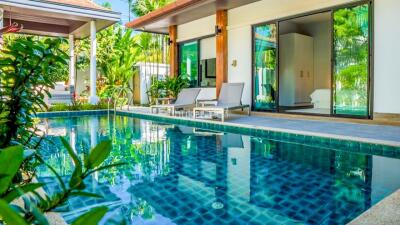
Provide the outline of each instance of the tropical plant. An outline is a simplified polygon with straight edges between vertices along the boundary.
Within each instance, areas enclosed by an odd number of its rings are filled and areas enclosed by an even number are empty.
[[[61,111],[74,111],[91,110],[95,110],[108,109],[108,104],[107,104],[103,102],[99,102],[98,104],[94,105],[87,103],[77,102],[72,103],[74,104],[70,104],[60,103],[51,105],[48,109],[48,111],[52,112]]]
[[[369,8],[368,4],[363,5],[351,8],[346,8],[335,11],[334,16],[334,27],[335,65],[334,70],[335,76],[335,107],[341,106],[360,107],[365,114],[367,110],[368,92],[368,78],[369,30]]]
[[[130,84],[134,75],[134,67],[138,60],[139,53],[137,44],[132,30],[125,30],[121,25],[117,24],[102,31],[97,34],[98,48],[97,62],[98,76],[98,92],[101,99],[109,99],[120,105],[128,103],[128,96],[133,90]],[[82,40],[77,43],[78,48],[77,51],[79,56],[78,59],[79,68],[84,69],[88,66],[90,47],[88,40]]]
[[[148,87],[147,95],[149,96],[149,100],[150,104],[155,104],[157,99],[166,96],[165,87],[165,83],[163,80],[159,80],[157,76],[152,76],[151,80],[151,84],[149,88]]]
[[[67,55],[60,49],[60,45],[63,43],[63,39],[52,39],[38,40],[31,37],[21,37],[5,45],[0,55],[0,121],[1,125],[0,130],[0,149],[9,146],[16,142],[34,148],[38,147],[40,141],[35,140],[36,134],[32,117],[39,108],[43,110],[47,107],[43,99],[50,94],[47,89],[54,88],[54,80],[52,76],[59,67],[67,64]]]
[[[78,196],[87,197],[102,198],[99,195],[85,191],[85,185],[84,180],[89,176],[95,172],[122,165],[123,163],[104,165],[103,164],[111,152],[112,146],[110,141],[103,141],[91,150],[89,155],[82,161],[65,139],[61,138],[62,143],[66,149],[74,163],[74,171],[70,177],[68,183],[64,182],[60,175],[38,155],[35,156],[54,173],[61,188],[61,191],[50,196],[39,189],[46,185],[43,183],[14,183],[13,181],[20,171],[22,163],[24,160],[24,151],[22,146],[12,146],[0,151],[0,187],[0,220],[8,224],[49,224],[48,220],[44,214],[55,210],[66,203],[68,199]],[[73,224],[97,224],[107,212],[107,207],[98,207],[79,217]],[[23,204],[18,204],[17,199],[22,199]]]
[[[135,36],[135,40],[138,46],[139,55],[138,56],[138,62],[144,62],[146,68],[143,74],[147,77],[158,75],[160,74],[160,69],[159,67],[160,63],[166,63],[168,56],[168,50],[167,46],[168,40],[168,36],[159,34],[154,34],[143,32]],[[162,7],[174,1],[172,0],[138,0],[133,3],[132,12],[137,16],[142,16],[153,11]],[[151,93],[157,93],[156,88],[152,88]],[[150,96],[150,99],[154,99],[154,97]],[[148,91],[151,87],[147,87]]]
[[[175,76],[171,77],[167,77],[165,81],[165,87],[167,94],[171,97],[176,99],[178,95],[181,91],[184,87],[185,88],[189,87],[189,80],[181,76]]]
[[[115,107],[118,105],[123,105],[127,103],[129,94],[133,92],[133,90],[130,84],[134,75],[134,66],[136,63],[137,52],[136,49],[136,43],[132,41],[132,30],[128,30],[124,31],[120,26],[115,35],[117,37],[112,46],[113,50],[112,55],[110,55],[107,63],[101,63],[100,68],[101,73],[105,79],[106,86],[101,90],[100,96],[112,99]]]
[[[47,107],[42,99],[50,93],[46,89],[55,87],[53,77],[59,66],[67,65],[67,57],[60,47],[64,41],[60,39],[36,39],[32,37],[19,37],[3,46],[0,56],[0,194],[0,224],[49,224],[44,214],[55,210],[69,199],[75,196],[100,197],[95,194],[85,192],[84,179],[94,172],[109,168],[120,164],[102,166],[103,161],[107,158],[111,150],[111,143],[106,141],[101,143],[93,149],[85,160],[81,161],[64,139],[62,141],[74,161],[75,169],[67,184],[62,180],[55,170],[49,167],[54,173],[60,184],[61,191],[50,196],[45,193],[39,193],[40,188],[46,184],[32,182],[32,177],[37,166],[41,164],[47,165],[41,156],[39,148],[41,143],[44,139],[38,133],[35,127],[35,115],[38,109],[43,110]],[[107,211],[107,207],[100,207],[92,210],[78,219],[74,224],[96,224]]]
[[[45,75],[50,79],[55,82],[66,82],[69,78],[69,65],[67,64],[59,64],[58,66],[54,68],[46,74]],[[22,34],[10,33],[12,34],[7,34],[3,35],[3,40],[5,44],[5,45],[9,46],[13,44],[16,40],[23,39],[32,40],[41,42],[45,42],[45,41],[50,38],[44,37],[34,36]],[[65,41],[61,39],[62,40],[58,47],[60,51],[67,53],[69,48],[69,44]]]
[[[132,12],[137,16],[142,16],[147,14],[168,4],[174,1],[175,0],[137,0],[133,3]]]

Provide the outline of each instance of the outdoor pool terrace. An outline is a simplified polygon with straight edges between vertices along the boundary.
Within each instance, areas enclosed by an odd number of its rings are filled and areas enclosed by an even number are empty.
[[[112,209],[107,217],[117,221],[122,218],[127,218],[133,224],[346,224],[384,198],[400,188],[400,152],[395,139],[388,135],[378,140],[388,144],[373,144],[368,136],[341,138],[344,134],[335,134],[316,136],[309,136],[315,131],[304,129],[300,132],[283,132],[287,128],[257,129],[252,124],[240,123],[233,125],[235,120],[243,120],[244,117],[233,118],[225,125],[220,123],[153,115],[143,112],[118,111],[115,119],[112,113],[108,116],[106,111],[98,111],[89,116],[84,116],[88,112],[40,114],[50,136],[67,136],[76,149],[81,155],[102,139],[112,139],[114,143],[111,162],[121,161],[129,162],[126,166],[97,174],[88,182],[88,186],[94,191],[103,195],[104,199],[91,199],[77,198],[70,201],[66,207],[69,212],[61,214],[67,222],[94,206],[107,205]],[[72,172],[72,163],[67,159],[65,151],[49,145],[45,150],[48,162],[55,166],[65,177]],[[56,181],[50,172],[43,167],[38,176],[46,181]],[[54,185],[46,187],[46,191],[51,192],[57,189],[57,183],[53,182]],[[251,117],[247,121],[261,118]],[[300,121],[286,121],[286,124]],[[325,134],[331,129],[324,129]],[[358,137],[362,142],[355,141]]]

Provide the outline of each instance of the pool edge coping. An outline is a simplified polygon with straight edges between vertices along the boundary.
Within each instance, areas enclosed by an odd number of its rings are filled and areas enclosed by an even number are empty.
[[[400,189],[398,189],[385,198],[378,202],[348,223],[346,225],[371,225],[369,224],[378,225],[395,225],[400,223],[400,212],[399,214],[400,207],[398,203],[400,199]]]
[[[215,125],[220,125],[224,126],[237,127],[256,130],[260,130],[276,132],[293,134],[298,135],[311,136],[325,138],[330,138],[339,140],[352,141],[370,144],[378,145],[382,145],[394,147],[400,147],[400,142],[383,140],[378,139],[364,138],[352,136],[340,135],[324,133],[320,133],[308,131],[303,131],[291,129],[277,128],[273,127],[252,125],[247,124],[235,123],[227,121],[223,122],[210,120],[198,119],[179,117],[174,117],[166,115],[158,114],[150,114],[139,112],[130,111],[124,110],[117,110],[117,114],[120,113],[128,113],[134,115],[139,115],[149,117],[169,119],[172,121],[175,120],[181,120],[190,122],[207,123]]]
[[[114,113],[120,115],[128,114],[133,116],[136,115],[140,116],[144,116],[155,119],[160,118],[168,120],[172,123],[177,120],[189,122],[202,123],[231,127],[235,127],[253,130],[272,131],[272,132],[287,133],[294,135],[302,135],[307,136],[316,137],[346,141],[350,141],[369,144],[376,145],[380,145],[392,147],[400,148],[400,142],[377,139],[357,137],[353,136],[332,134],[298,130],[292,129],[279,128],[266,126],[261,126],[237,123],[226,121],[225,122],[210,120],[188,118],[182,117],[178,117],[160,114],[156,114],[140,112],[136,111],[124,110],[117,110],[114,112],[114,110],[87,110],[83,111],[65,111],[45,112],[41,112],[37,113],[37,117],[44,117],[49,116],[53,117],[74,116],[106,115],[109,113]]]

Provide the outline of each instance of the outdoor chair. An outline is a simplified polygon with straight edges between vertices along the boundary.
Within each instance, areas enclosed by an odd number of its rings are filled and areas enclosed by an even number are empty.
[[[160,109],[165,109],[169,111],[170,115],[175,115],[175,111],[181,109],[192,109],[196,104],[196,100],[199,94],[201,89],[197,88],[185,88],[187,89],[182,89],[177,98],[175,102],[171,104],[167,104],[155,105],[150,106],[151,110],[151,114],[152,113],[155,108],[157,113],[158,113]]]
[[[225,113],[227,118],[229,115],[229,111],[232,110],[248,108],[248,115],[250,115],[250,105],[243,105],[241,102],[244,87],[244,83],[224,83],[222,86],[219,97],[215,105],[207,105],[209,101],[204,101],[200,102],[201,107],[195,107],[193,110],[193,118],[197,118],[197,112],[208,112],[213,113],[220,114],[223,123],[225,119]]]

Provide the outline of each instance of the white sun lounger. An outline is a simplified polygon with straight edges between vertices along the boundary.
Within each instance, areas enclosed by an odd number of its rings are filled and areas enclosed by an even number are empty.
[[[225,114],[229,117],[229,111],[231,110],[248,108],[248,115],[250,115],[250,105],[243,105],[241,102],[242,95],[243,93],[244,83],[224,83],[221,88],[220,94],[215,106],[209,106],[195,107],[193,110],[193,118],[197,118],[197,112],[211,112],[222,115],[220,116],[223,123],[225,119]]]
[[[153,109],[156,109],[157,114],[158,113],[160,108],[161,109],[165,109],[169,111],[170,115],[175,115],[175,111],[179,109],[183,109],[192,108],[196,105],[196,99],[200,92],[200,88],[186,88],[188,89],[183,89],[178,95],[177,100],[173,104],[153,105],[149,108],[151,108],[151,113],[153,113]]]

